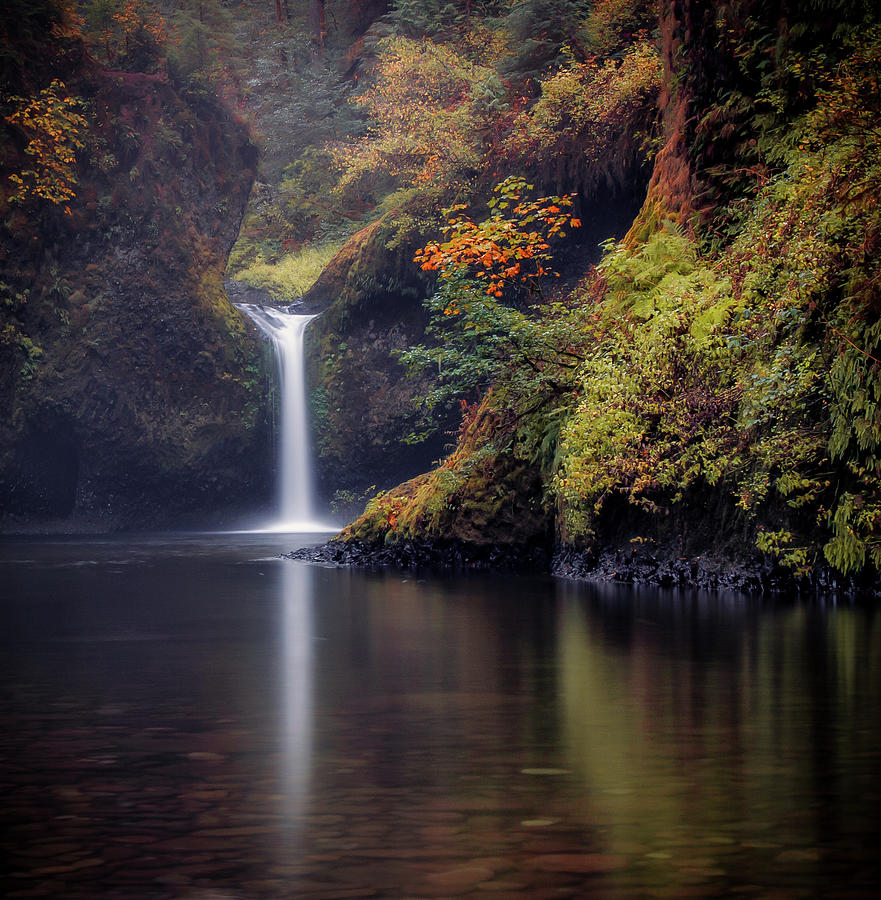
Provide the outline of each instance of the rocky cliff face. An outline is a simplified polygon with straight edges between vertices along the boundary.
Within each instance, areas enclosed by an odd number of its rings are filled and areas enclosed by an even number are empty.
[[[265,493],[268,449],[264,410],[263,348],[223,291],[222,275],[254,176],[257,154],[245,130],[215,99],[174,86],[162,75],[107,72],[89,60],[77,38],[56,37],[31,44],[32,66],[4,72],[9,96],[37,97],[53,77],[61,80],[87,122],[76,162],[76,197],[64,207],[36,199],[11,204],[11,176],[27,164],[26,137],[7,120],[0,166],[0,270],[0,525],[7,530],[137,527],[208,522]]]
[[[372,485],[386,487],[420,472],[442,455],[450,437],[442,430],[432,439],[417,445],[407,444],[406,438],[416,425],[419,412],[413,398],[428,388],[425,378],[411,378],[392,354],[422,340],[426,316],[421,302],[428,289],[412,259],[417,245],[415,234],[401,241],[393,217],[377,222],[353,236],[304,298],[308,307],[325,311],[310,327],[310,382],[313,386],[313,418],[317,441],[319,481],[325,492],[341,491],[359,494]]]
[[[450,539],[470,548],[492,545],[555,546],[556,572],[704,587],[856,589],[877,583],[881,499],[879,495],[878,266],[878,184],[878,22],[867,6],[840,4],[795,10],[780,4],[718,3],[710,11],[690,0],[671,0],[659,6],[658,31],[664,80],[656,111],[663,124],[644,201],[623,241],[606,247],[601,265],[570,289],[557,330],[538,333],[543,347],[571,349],[578,360],[553,391],[526,405],[542,387],[546,357],[515,362],[489,395],[480,428],[462,431],[457,449],[440,467],[377,498],[341,536],[355,546],[354,560],[373,549],[395,562]]]

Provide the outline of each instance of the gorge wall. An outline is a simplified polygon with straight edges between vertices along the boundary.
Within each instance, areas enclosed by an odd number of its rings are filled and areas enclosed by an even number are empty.
[[[264,348],[224,293],[223,274],[255,173],[257,154],[245,128],[211,94],[176,84],[162,71],[114,72],[95,64],[54,3],[30,5],[29,16],[5,34],[3,147],[0,166],[0,526],[6,531],[101,529],[215,522],[268,494],[269,448],[265,410]],[[75,165],[74,197],[58,204],[37,196],[15,197],[13,176],[35,164],[27,149],[35,131],[10,118],[14,110],[45,101],[51,93],[71,99],[80,118]]]
[[[704,587],[860,589],[877,584],[881,542],[878,284],[879,217],[875,197],[880,182],[877,71],[881,42],[876,11],[866,3],[834,0],[798,10],[785,4],[721,3],[710,9],[689,0],[672,0],[654,6],[651,51],[608,60],[591,82],[548,76],[560,93],[544,93],[519,125],[533,129],[538,146],[550,134],[553,148],[585,146],[584,137],[600,136],[591,159],[617,158],[615,142],[605,141],[607,84],[628,95],[651,65],[659,66],[660,85],[652,100],[658,127],[647,131],[652,169],[641,207],[624,239],[606,243],[598,266],[585,254],[581,280],[565,286],[561,305],[524,320],[495,308],[517,331],[516,341],[495,330],[486,333],[511,353],[478,409],[468,408],[456,450],[436,469],[376,498],[340,537],[356,556],[398,548],[413,556],[451,540],[467,547],[542,545],[556,554],[556,570],[564,574]],[[438,308],[438,328],[453,342],[483,322],[448,296]],[[576,97],[586,82],[586,103],[567,104],[559,97]],[[548,113],[551,95],[569,117]],[[459,277],[481,278],[464,262]],[[586,63],[571,67],[577,73],[596,71]],[[590,122],[575,128],[584,109]]]

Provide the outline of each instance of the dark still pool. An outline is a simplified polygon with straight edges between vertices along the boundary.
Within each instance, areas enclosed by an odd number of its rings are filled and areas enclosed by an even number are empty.
[[[434,577],[336,570],[276,558],[297,538],[265,535],[203,535],[102,540],[5,540],[0,551],[0,793],[0,896],[17,897],[226,900],[385,897],[788,897],[875,898],[881,887],[881,614],[869,607],[594,587],[547,579],[487,575]]]

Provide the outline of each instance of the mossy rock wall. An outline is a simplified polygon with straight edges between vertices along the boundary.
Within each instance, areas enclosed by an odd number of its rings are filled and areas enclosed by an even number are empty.
[[[435,470],[418,476],[370,502],[365,513],[342,532],[342,539],[370,544],[392,544],[414,540],[452,541],[467,545],[532,546],[549,544],[552,533],[552,516],[543,499],[543,486],[538,470],[516,450],[514,441],[505,439],[505,430],[500,427],[501,417],[488,398],[463,430],[456,450]]]
[[[222,275],[254,177],[257,155],[245,128],[208,94],[190,93],[155,75],[106,72],[88,60],[75,40],[45,50],[46,73],[31,72],[15,92],[35,94],[50,75],[63,78],[71,94],[83,100],[90,129],[79,157],[77,195],[67,212],[46,202],[10,206],[8,175],[23,164],[21,137],[7,133],[0,190],[0,267],[3,271],[3,363],[0,367],[0,522],[5,530],[143,527],[174,524],[208,524],[266,495],[269,468],[263,351],[255,333],[225,296]]]
[[[325,310],[310,327],[308,354],[319,485],[327,496],[338,490],[359,494],[374,485],[385,488],[430,467],[443,453],[450,439],[445,425],[432,440],[414,445],[405,441],[416,425],[419,411],[413,399],[427,391],[426,378],[412,378],[392,354],[422,340],[426,319],[422,303],[430,288],[413,260],[418,238],[414,235],[401,238],[391,215],[354,235],[303,300],[311,307]]]

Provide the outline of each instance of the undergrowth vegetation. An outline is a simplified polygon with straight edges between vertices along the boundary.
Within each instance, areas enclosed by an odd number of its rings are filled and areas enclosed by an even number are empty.
[[[559,302],[521,309],[510,294],[488,299],[461,260],[426,304],[438,343],[403,354],[410,365],[437,365],[438,386],[428,403],[459,398],[467,420],[487,387],[481,416],[495,416],[496,426],[470,447],[475,457],[514,454],[542,476],[544,505],[560,541],[587,549],[602,542],[609,515],[621,516],[621,500],[645,521],[672,516],[693,497],[725,497],[757,550],[803,576],[822,563],[848,575],[881,566],[881,211],[881,30],[875,25],[849,31],[837,58],[816,55],[809,71],[800,53],[781,58],[760,99],[749,151],[762,161],[726,198],[715,221],[704,210],[695,230],[675,224],[654,206],[643,240],[606,243],[601,263]],[[567,63],[542,85],[541,99],[519,115],[531,119],[518,141],[548,149],[571,129],[586,154],[616,138],[606,131],[602,114],[583,112],[585,123],[555,111],[584,85],[586,63]],[[658,72],[645,56],[634,75],[627,60],[645,52],[637,42],[614,68],[615,78],[631,82],[630,96],[652,96]],[[385,526],[386,540],[396,540],[396,520],[413,522],[413,509],[432,507],[424,485]],[[468,506],[468,484],[461,481],[434,488],[459,509]],[[551,152],[575,184],[585,160]],[[352,533],[396,503],[395,492],[379,499]],[[451,458],[460,472],[467,439]],[[786,110],[785,91],[800,98]],[[603,178],[602,167],[588,167],[593,178]],[[653,139],[650,122],[641,140]]]
[[[281,255],[277,261],[271,262],[259,256],[250,264],[236,272],[236,279],[250,286],[263,289],[279,299],[290,302],[300,298],[311,286],[343,245],[342,241],[330,244],[306,246],[295,252]]]
[[[729,493],[746,515],[758,518],[757,546],[800,571],[810,570],[821,555],[843,573],[881,562],[881,513],[878,477],[881,380],[877,242],[881,223],[875,192],[881,170],[877,73],[880,47],[876,29],[860,39],[835,73],[829,75],[815,108],[797,122],[788,135],[774,138],[782,167],[760,191],[736,239],[720,253],[699,254],[696,243],[671,229],[663,229],[635,252],[612,246],[598,269],[607,284],[602,311],[604,325],[581,374],[581,400],[562,431],[559,466],[551,484],[564,538],[588,541],[603,503],[615,491],[653,511],[677,502],[696,479]],[[772,524],[764,514],[777,500],[792,511]],[[858,127],[841,128],[843,117]]]

